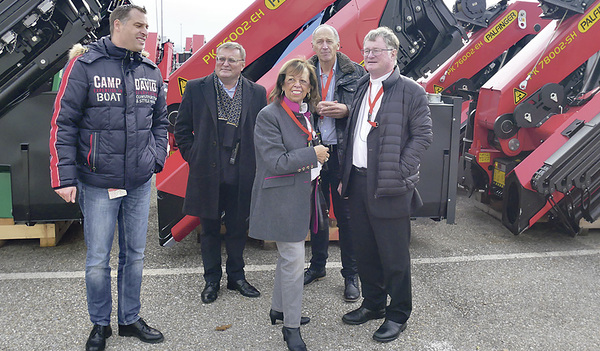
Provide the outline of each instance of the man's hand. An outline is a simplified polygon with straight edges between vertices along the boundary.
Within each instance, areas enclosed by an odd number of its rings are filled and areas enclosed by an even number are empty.
[[[69,187],[62,188],[58,189],[55,189],[55,191],[61,198],[67,202],[75,203],[76,199],[77,188],[75,186],[71,186]]]
[[[322,101],[317,104],[317,113],[322,116],[325,116],[338,119],[339,118],[344,118],[349,115],[349,111],[347,105],[340,103],[336,101]]]
[[[329,157],[328,148],[322,145],[316,145],[318,146],[314,146],[314,149],[319,163],[323,164],[328,161]]]

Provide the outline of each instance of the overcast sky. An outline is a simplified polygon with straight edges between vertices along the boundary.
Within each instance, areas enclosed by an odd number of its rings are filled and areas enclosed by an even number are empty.
[[[191,37],[193,34],[204,35],[207,42],[256,0],[138,0],[131,0],[134,4],[146,7],[149,24],[149,31],[160,33],[161,29],[161,1],[162,3],[162,19],[163,37],[171,40],[175,45],[176,52],[180,50],[182,42],[185,42],[185,37]]]

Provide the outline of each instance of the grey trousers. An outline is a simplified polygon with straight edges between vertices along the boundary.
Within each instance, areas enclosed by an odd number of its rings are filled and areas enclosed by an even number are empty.
[[[285,327],[294,328],[300,327],[303,287],[303,279],[305,248],[305,244],[303,240],[300,242],[276,242],[279,255],[276,268],[271,308],[276,311],[283,312],[284,316],[283,323]]]

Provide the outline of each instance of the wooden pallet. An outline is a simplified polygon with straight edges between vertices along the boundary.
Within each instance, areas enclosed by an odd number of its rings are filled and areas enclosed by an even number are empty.
[[[20,224],[15,224],[12,219],[4,219],[0,219],[0,246],[4,245],[6,240],[19,239],[40,239],[40,247],[47,247],[56,246],[56,245],[62,237],[73,221],[62,221],[50,223],[39,223],[33,226],[29,226]]]

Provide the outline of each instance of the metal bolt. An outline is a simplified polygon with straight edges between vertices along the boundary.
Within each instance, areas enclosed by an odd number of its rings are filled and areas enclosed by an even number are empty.
[[[407,22],[411,22],[412,20],[412,16],[407,16],[406,19]]]
[[[46,64],[46,60],[45,59],[41,59],[40,62],[43,66],[44,65]]]
[[[520,145],[520,143],[518,139],[517,138],[513,138],[508,142],[508,146],[511,151],[515,151],[519,149]]]
[[[398,24],[395,28],[395,29],[397,32],[401,32],[402,31],[402,27],[399,25]]]

